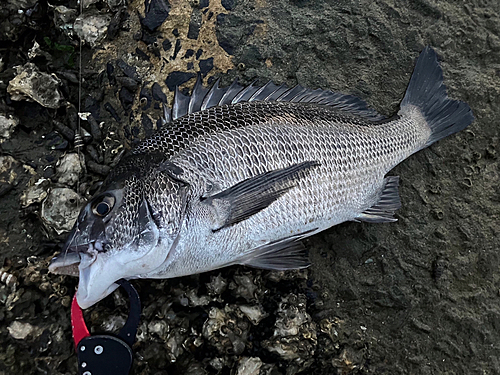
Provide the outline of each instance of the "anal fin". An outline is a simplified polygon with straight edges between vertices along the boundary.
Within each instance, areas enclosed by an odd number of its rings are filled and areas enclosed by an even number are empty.
[[[395,211],[401,207],[401,203],[398,190],[399,184],[399,176],[389,176],[384,179],[384,185],[380,194],[379,199],[376,204],[363,212],[356,219],[360,221],[370,222],[374,223],[393,222],[398,220],[394,216]]]

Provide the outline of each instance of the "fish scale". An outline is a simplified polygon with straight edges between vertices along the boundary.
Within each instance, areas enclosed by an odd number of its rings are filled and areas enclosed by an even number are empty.
[[[214,132],[198,138],[170,159],[184,170],[184,178],[195,186],[209,180],[216,183],[220,191],[258,174],[309,160],[319,161],[321,165],[307,176],[298,180],[297,186],[267,208],[238,225],[242,225],[248,233],[259,233],[257,240],[273,241],[293,233],[303,232],[316,228],[320,230],[353,218],[374,204],[385,174],[396,165],[424,145],[430,132],[422,119],[418,125],[418,113],[412,119],[392,121],[376,125],[368,121],[340,114],[336,110],[303,103],[275,103],[255,102],[238,105],[237,112],[239,127],[231,127],[221,123],[222,132]],[[229,108],[227,114],[224,107],[217,110],[229,125],[234,108]],[[230,245],[236,249],[243,245],[236,242]],[[260,228],[251,232],[248,228]],[[233,227],[232,231],[242,231]]]
[[[253,85],[243,87],[235,82],[228,88],[220,88],[217,81],[211,89],[204,88],[199,77],[189,98],[176,89],[173,109],[164,108],[164,126],[123,158],[107,177],[96,196],[83,209],[60,257],[54,259],[49,268],[52,272],[72,274],[78,262],[80,279],[76,300],[82,308],[89,307],[116,289],[115,281],[122,278],[170,278],[203,272],[234,264],[277,270],[303,268],[309,264],[300,240],[344,221],[395,222],[394,214],[401,204],[398,193],[398,176],[385,176],[392,168],[412,154],[449,135],[464,129],[474,120],[468,104],[448,98],[436,53],[427,46],[421,53],[397,115],[389,120],[368,107],[366,103],[355,97],[323,90],[312,90],[297,86],[291,89],[269,83],[261,87]]]

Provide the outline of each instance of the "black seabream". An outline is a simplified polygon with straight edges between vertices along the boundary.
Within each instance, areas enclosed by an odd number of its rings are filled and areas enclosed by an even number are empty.
[[[62,252],[49,266],[54,273],[80,275],[77,302],[83,309],[93,305],[118,287],[114,282],[121,278],[169,278],[198,273],[236,264],[279,270],[302,268],[308,265],[300,240],[345,221],[395,222],[393,214],[399,208],[398,177],[385,175],[396,165],[414,153],[449,135],[464,129],[473,121],[473,114],[466,103],[448,98],[436,53],[429,46],[421,52],[398,114],[387,120],[356,97],[327,91],[273,85],[243,87],[235,83],[226,88],[219,88],[218,82],[209,90],[198,80],[190,97],[177,93],[172,110],[165,110],[166,125],[130,152],[111,172],[94,198],[83,208]]]

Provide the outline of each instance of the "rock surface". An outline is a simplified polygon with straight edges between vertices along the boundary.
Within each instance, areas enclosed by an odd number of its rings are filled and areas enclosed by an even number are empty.
[[[2,138],[0,162],[0,267],[19,279],[15,291],[0,283],[0,374],[76,374],[76,360],[71,341],[70,305],[77,279],[47,274],[48,261],[59,249],[71,224],[59,213],[48,227],[41,225],[43,216],[47,222],[47,194],[55,194],[55,208],[65,207],[66,214],[77,213],[79,206],[60,203],[61,189],[88,199],[104,176],[126,150],[159,127],[162,103],[173,98],[173,89],[190,90],[199,71],[207,84],[220,77],[223,85],[237,78],[246,85],[256,78],[312,88],[320,87],[357,95],[386,116],[396,113],[420,49],[431,44],[440,55],[449,96],[469,102],[477,120],[465,131],[441,141],[409,158],[390,173],[401,177],[402,209],[397,212],[398,222],[389,224],[344,223],[307,240],[312,266],[305,271],[271,272],[235,267],[179,279],[135,281],[144,306],[138,337],[133,373],[140,374],[386,374],[500,374],[500,225],[499,174],[500,74],[500,3],[496,1],[414,1],[238,0],[120,1],[87,0],[82,17],[74,1],[57,0],[57,10],[34,0],[9,0],[0,10],[0,39],[6,47],[0,51],[0,116],[19,119],[15,131]],[[127,314],[127,301],[120,291],[85,312],[86,322],[95,330],[119,329]],[[96,121],[78,121],[78,38],[73,35],[75,19],[86,20],[99,17],[99,28],[91,30],[83,49],[82,109]],[[62,156],[80,151],[85,158],[86,170],[76,181],[56,166]],[[22,76],[47,79],[47,102],[28,92],[34,81],[16,82]],[[74,134],[89,134],[75,150]],[[14,81],[17,89],[7,87]]]

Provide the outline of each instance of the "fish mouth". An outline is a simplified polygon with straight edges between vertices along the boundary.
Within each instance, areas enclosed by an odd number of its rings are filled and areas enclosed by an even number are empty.
[[[64,245],[63,251],[52,259],[48,268],[50,273],[73,276],[79,277],[79,272],[80,264],[82,261],[82,254],[95,254],[100,252],[104,252],[107,246],[104,241],[96,240],[97,241],[92,241],[86,244],[80,244],[69,246]],[[93,256],[94,260],[95,262],[95,256]]]
[[[56,274],[62,275],[66,275],[78,277],[79,275],[79,264],[81,260],[79,253],[73,252],[64,252],[53,258],[50,263],[48,268],[49,272]]]

